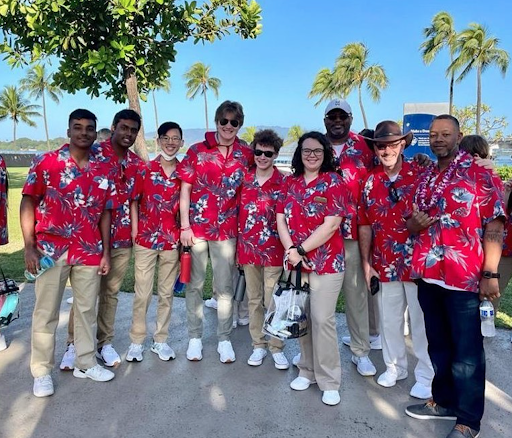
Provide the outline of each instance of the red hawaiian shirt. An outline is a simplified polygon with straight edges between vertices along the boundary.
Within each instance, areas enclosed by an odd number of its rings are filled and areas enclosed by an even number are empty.
[[[144,177],[137,181],[134,191],[135,199],[139,200],[138,229],[136,239],[136,243],[148,249],[161,250],[176,250],[179,244],[180,230],[178,221],[179,209],[179,200],[181,183],[175,170],[170,176],[166,175],[160,163],[160,156],[157,156],[154,160],[150,161]]]
[[[372,238],[372,266],[379,274],[380,280],[384,282],[397,281],[410,281],[410,274],[413,246],[413,241],[406,226],[407,219],[412,213],[412,202],[416,187],[418,177],[416,168],[408,162],[403,161],[401,169],[393,183],[384,171],[382,165],[377,166],[368,176],[363,185],[361,200],[358,211],[358,225],[371,225],[373,233]]]
[[[349,202],[353,205],[354,214],[351,214],[343,220],[342,225],[343,236],[347,239],[352,239],[357,240],[357,222],[356,207],[361,195],[362,184],[367,174],[374,166],[374,155],[362,137],[350,131],[349,136],[340,153],[336,158],[339,173],[342,175],[344,184],[346,185],[350,192]]]
[[[225,159],[218,148],[214,132],[208,132],[205,136],[205,141],[194,145],[189,148],[183,160],[178,166],[177,174],[181,180],[192,185],[190,200],[190,224],[195,237],[207,240],[221,241],[236,237],[237,231],[237,193],[242,183],[245,173],[253,161],[253,155],[251,149],[242,145],[236,140],[229,156]]]
[[[242,184],[239,199],[239,232],[237,242],[237,255],[239,264],[248,264],[262,266],[282,266],[283,262],[284,251],[277,232],[276,215],[276,205],[281,193],[284,177],[275,166],[272,176],[260,187],[256,177],[256,170],[249,171],[245,176]]]
[[[8,186],[7,177],[7,171],[5,162],[2,156],[0,156],[0,245],[8,244],[8,234],[7,211],[7,207],[8,195],[7,190]]]
[[[303,242],[324,222],[324,218],[328,216],[346,217],[350,214],[355,216],[355,210],[349,201],[349,193],[342,181],[341,177],[336,173],[319,173],[321,174],[307,185],[303,176],[296,177],[290,176],[286,178],[283,186],[282,195],[277,204],[276,212],[284,214],[292,242],[297,246]],[[344,272],[345,267],[343,235],[342,237],[341,228],[324,244],[306,254],[314,266],[313,269],[318,275]]]
[[[83,168],[79,168],[69,152],[69,145],[66,144],[59,149],[36,156],[29,171],[22,193],[36,198],[39,202],[36,208],[36,223],[35,230],[38,247],[47,255],[56,260],[68,251],[67,261],[68,265],[80,265],[95,266],[100,264],[103,248],[99,225],[103,210],[117,207],[117,200],[114,183],[110,176],[111,167],[104,162],[98,160],[91,151],[88,164]]]
[[[440,219],[417,235],[414,245],[411,278],[419,278],[441,280],[448,286],[468,291],[478,292],[484,258],[483,244],[482,244],[484,228],[491,221],[505,216],[502,194],[503,190],[501,182],[493,176],[493,172],[477,165],[469,154],[461,152],[461,159],[454,174],[443,190],[438,202],[426,213],[432,216],[436,216]],[[436,165],[433,169],[435,177],[427,190],[427,200],[431,197],[434,189],[440,187],[446,170],[440,173]],[[414,201],[418,204],[418,191]],[[425,177],[431,172],[427,171]]]
[[[134,198],[134,188],[137,180],[143,178],[146,170],[146,163],[136,154],[129,149],[124,159],[120,161],[111,145],[110,138],[100,144],[94,144],[93,149],[94,153],[103,160],[112,165],[118,200],[118,208],[112,211],[111,240],[111,248],[130,248],[132,245],[130,213],[130,203]]]

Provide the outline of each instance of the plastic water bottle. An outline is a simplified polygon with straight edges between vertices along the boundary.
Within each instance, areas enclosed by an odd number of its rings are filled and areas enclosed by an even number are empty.
[[[24,271],[24,275],[26,279],[30,281],[34,281],[48,269],[49,269],[55,266],[55,264],[54,260],[50,257],[45,255],[39,260],[40,267],[35,275],[30,272],[27,270]]]
[[[482,336],[487,337],[494,337],[496,333],[495,329],[494,318],[494,308],[491,302],[485,299],[480,303],[479,310],[480,310],[481,326],[481,330]]]

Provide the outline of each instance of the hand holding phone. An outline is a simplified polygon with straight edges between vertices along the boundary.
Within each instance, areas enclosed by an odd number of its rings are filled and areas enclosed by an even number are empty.
[[[370,291],[372,295],[374,295],[378,293],[380,289],[379,278],[376,276],[372,276],[370,280]]]

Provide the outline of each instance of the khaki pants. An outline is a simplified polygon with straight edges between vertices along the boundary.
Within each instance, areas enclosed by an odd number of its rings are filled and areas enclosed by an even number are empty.
[[[189,338],[201,338],[203,331],[203,289],[206,273],[206,269],[209,253],[212,266],[214,282],[214,288],[217,292],[218,307],[217,311],[218,323],[217,333],[219,341],[229,340],[233,321],[233,299],[234,293],[232,281],[232,276],[234,265],[236,245],[236,238],[222,241],[209,241],[197,239],[191,251],[192,260],[191,273],[191,280],[186,289],[186,300]]]
[[[323,391],[339,389],[341,382],[341,366],[335,315],[336,305],[343,281],[344,273],[319,275],[313,273],[303,274],[303,283],[307,281],[310,286],[310,314],[308,334],[300,338],[301,358],[298,364],[299,376],[304,377],[318,384],[319,389]]]
[[[246,281],[246,292],[245,296],[248,298],[249,314],[249,329],[252,340],[253,348],[261,348],[266,349],[268,345],[271,353],[277,353],[283,350],[284,343],[282,341],[272,337],[267,341],[265,336],[262,332],[262,329],[266,310],[272,297],[272,293],[275,285],[278,281],[282,271],[282,267],[269,267],[250,265],[243,265]]]
[[[76,352],[75,367],[82,369],[87,369],[96,365],[95,353],[96,303],[100,285],[100,275],[98,275],[98,266],[67,265],[67,251],[59,258],[54,267],[49,269],[37,278],[35,285],[35,294],[36,298],[32,324],[32,337],[31,372],[34,378],[50,374],[54,364],[55,336],[56,330],[59,320],[60,305],[68,277],[73,288],[74,298],[74,310],[75,344]]]
[[[154,250],[135,244],[134,248],[135,262],[135,291],[133,303],[133,313],[130,334],[131,343],[142,344],[146,337],[146,321],[147,311],[151,300],[154,282],[154,275],[157,262],[158,262],[158,295],[156,329],[152,339],[156,342],[162,343],[167,341],[172,309],[173,293],[174,282],[178,274],[179,262],[179,250]]]
[[[345,298],[347,324],[351,338],[351,350],[353,354],[359,357],[368,355],[370,350],[369,339],[369,332],[368,291],[363,271],[358,243],[356,240],[348,239],[344,239],[346,268],[342,286]]]
[[[119,248],[111,250],[111,268],[109,274],[101,277],[98,305],[97,328],[97,349],[112,343],[114,336],[114,326],[118,300],[118,293],[127,270],[131,255],[131,248]],[[74,311],[72,306],[69,314],[68,331],[68,344],[74,342]]]
[[[431,387],[434,372],[428,352],[428,344],[425,329],[424,315],[419,303],[417,286],[412,282],[405,282],[396,281],[392,282],[380,282],[380,290],[377,294],[380,313],[383,358],[387,369],[397,372],[401,369],[407,371],[408,367],[407,353],[404,335],[404,313],[407,305],[409,310],[411,333],[414,354],[418,360],[415,370],[416,381],[428,387]]]
[[[369,324],[369,336],[378,336],[380,332],[379,310],[378,307],[378,297],[368,292],[368,302]]]

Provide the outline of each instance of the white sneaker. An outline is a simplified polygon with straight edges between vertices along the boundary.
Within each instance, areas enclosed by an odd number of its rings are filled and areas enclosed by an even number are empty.
[[[7,349],[7,345],[5,336],[4,335],[0,333],[0,351],[6,350]]]
[[[398,368],[395,370],[388,369],[382,374],[381,374],[377,380],[377,383],[381,386],[386,387],[386,388],[395,386],[397,381],[406,379],[408,376],[408,371],[400,368]]]
[[[273,353],[272,355],[274,362],[275,368],[279,369],[280,370],[284,370],[288,369],[290,365],[288,360],[284,354],[283,352],[276,352],[278,353]]]
[[[408,322],[407,321],[404,325],[404,337],[406,337],[410,335],[410,326]]]
[[[73,304],[73,297],[71,297],[67,299],[66,302],[71,305]]]
[[[382,347],[381,336],[379,335],[375,336],[370,336],[369,339],[370,349],[375,350],[382,350]],[[351,337],[349,336],[345,336],[341,338],[343,343],[344,344],[350,347],[351,343]]]
[[[121,363],[121,359],[119,355],[116,351],[111,344],[105,344],[100,350],[96,352],[96,357],[100,359],[104,362],[104,366],[113,367]]]
[[[209,298],[211,299],[207,299],[204,304],[205,306],[212,309],[217,310],[218,306],[217,300],[214,298]]]
[[[245,317],[247,318],[239,318],[238,321],[237,320],[239,326],[247,326],[249,323],[249,317]]]
[[[157,354],[159,358],[163,361],[168,361],[172,359],[175,359],[176,355],[173,349],[166,343],[161,343],[153,342],[152,346],[151,347],[151,351]]]
[[[376,369],[371,361],[368,356],[363,356],[359,357],[354,355],[352,355],[352,362],[357,365],[357,370],[361,376],[372,376],[376,374]]]
[[[301,353],[298,353],[298,354],[294,356],[292,360],[292,364],[295,366],[298,366],[298,364],[301,358]]]
[[[73,343],[70,343],[67,347],[60,364],[60,369],[64,371],[70,371],[74,370],[74,366],[76,355],[76,351]]]
[[[233,318],[232,329],[236,329],[238,325],[237,320],[236,318]]]
[[[34,396],[39,397],[45,397],[50,396],[54,394],[54,388],[52,378],[50,375],[45,375],[41,377],[35,378],[34,379],[33,392]]]
[[[186,356],[189,361],[198,361],[202,360],[202,342],[200,338],[193,338],[189,340],[188,348],[187,351]]]
[[[308,389],[310,385],[315,383],[317,383],[309,380],[309,379],[299,376],[293,380],[290,384],[290,386],[293,390],[302,391]]]
[[[75,367],[73,374],[74,377],[85,379],[85,378],[89,378],[95,381],[104,382],[112,380],[116,376],[113,372],[99,365],[94,365],[96,366],[86,369],[80,369]]]
[[[235,361],[236,359],[235,354],[230,341],[229,340],[225,340],[218,343],[217,353],[218,352],[220,356],[220,361],[223,363],[231,363]]]
[[[129,349],[126,356],[126,360],[129,362],[140,362],[143,360],[143,356],[144,346],[141,344],[131,343],[129,347]]]
[[[428,399],[432,398],[432,391],[431,386],[427,386],[419,382],[416,382],[414,386],[412,388],[410,392],[410,396],[420,399]]]
[[[267,350],[262,348],[255,348],[247,362],[249,366],[258,366],[262,364],[263,360],[267,355]]]
[[[334,406],[340,403],[340,398],[339,391],[335,390],[328,390],[323,392],[322,401],[325,404],[330,406]]]

